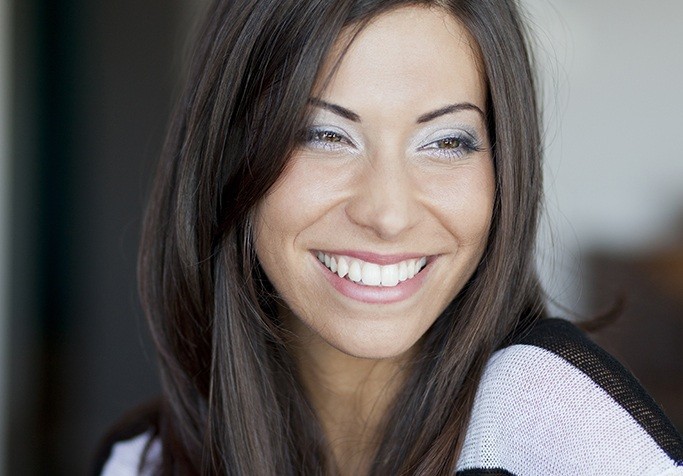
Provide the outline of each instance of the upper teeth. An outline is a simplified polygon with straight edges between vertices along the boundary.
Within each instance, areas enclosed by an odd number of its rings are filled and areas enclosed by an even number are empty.
[[[420,270],[426,266],[427,258],[411,259],[388,265],[381,265],[363,261],[359,259],[336,255],[330,255],[322,252],[318,252],[317,257],[325,266],[340,277],[345,278],[357,283],[370,286],[380,286],[391,287],[395,286],[400,282],[413,278]]]

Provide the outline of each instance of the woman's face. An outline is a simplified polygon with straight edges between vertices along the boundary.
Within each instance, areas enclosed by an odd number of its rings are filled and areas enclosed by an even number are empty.
[[[461,24],[442,10],[419,7],[404,7],[375,18],[354,41],[326,89],[316,91],[310,101],[313,124],[280,178],[258,207],[255,224],[255,245],[259,261],[287,308],[284,319],[299,337],[333,347],[349,355],[366,358],[390,358],[406,352],[418,341],[468,281],[479,263],[487,241],[494,199],[494,171],[484,115],[486,92],[473,40]],[[321,78],[332,68],[333,58],[324,66]]]

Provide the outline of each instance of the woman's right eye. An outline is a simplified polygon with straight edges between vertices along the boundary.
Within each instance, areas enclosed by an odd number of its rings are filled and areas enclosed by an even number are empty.
[[[310,128],[304,135],[304,144],[310,147],[319,148],[330,150],[336,150],[351,146],[352,148],[354,146],[353,142],[343,133],[340,131],[330,129],[318,128]]]

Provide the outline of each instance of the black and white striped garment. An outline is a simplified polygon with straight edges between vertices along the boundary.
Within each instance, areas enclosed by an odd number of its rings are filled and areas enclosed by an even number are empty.
[[[608,476],[683,475],[683,443],[681,437],[657,405],[628,371],[569,322],[558,319],[548,319],[541,322],[527,335],[514,344],[495,352],[487,365],[478,390],[462,453],[457,466],[457,476],[486,475],[603,475]]]
[[[557,318],[542,321],[530,332],[513,344],[495,352],[486,367],[476,397],[464,445],[456,470],[456,476],[514,475],[521,476],[598,476],[683,476],[683,443],[681,437],[656,404],[628,371],[569,322]],[[151,444],[149,455],[152,464],[162,455],[158,441],[149,441],[150,433],[144,433],[110,446],[101,475],[106,476],[138,475],[141,454],[147,444]]]

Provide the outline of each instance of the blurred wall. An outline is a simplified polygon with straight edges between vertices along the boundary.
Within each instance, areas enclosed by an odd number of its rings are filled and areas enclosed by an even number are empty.
[[[137,297],[135,270],[140,223],[151,173],[158,156],[183,61],[184,45],[194,8],[180,0],[123,0],[115,2],[84,0],[19,0],[13,3],[12,21],[13,49],[11,113],[13,128],[11,182],[13,186],[10,218],[12,235],[9,363],[8,474],[85,474],[92,461],[94,447],[105,431],[126,410],[159,392],[154,358]]]
[[[11,61],[10,54],[10,6],[8,0],[0,0],[0,475],[6,474],[6,446],[7,424],[6,420],[8,385],[7,351],[9,308],[9,256],[9,216],[10,182],[9,178],[10,156],[9,134],[10,128],[9,102]]]
[[[547,210],[541,244],[541,267],[551,294],[571,308],[584,308],[581,255],[597,248],[629,253],[683,242],[683,150],[677,141],[683,121],[683,55],[679,52],[683,39],[683,3],[678,0],[660,0],[646,3],[640,0],[524,0],[532,20],[542,81],[546,119],[546,186]]]

